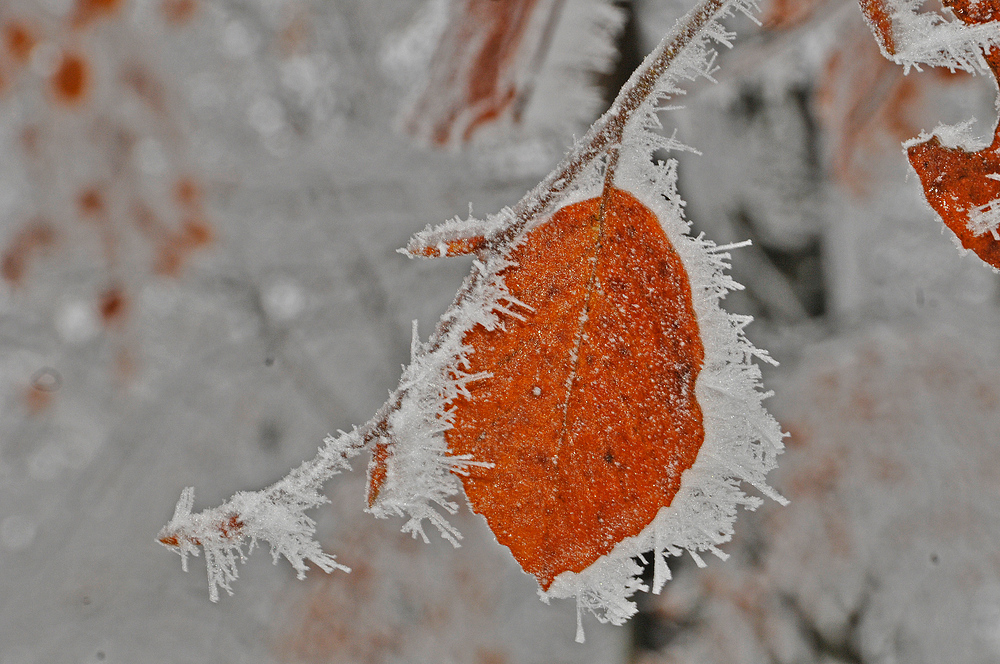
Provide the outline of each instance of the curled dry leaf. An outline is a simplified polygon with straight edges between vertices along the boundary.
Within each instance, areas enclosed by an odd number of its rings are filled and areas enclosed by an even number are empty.
[[[919,177],[928,202],[958,239],[963,247],[974,252],[984,261],[1000,270],[1000,234],[996,233],[1000,220],[1000,125],[994,133],[991,145],[979,151],[967,151],[959,147],[946,147],[936,135],[907,145],[908,158]],[[945,2],[960,20],[968,24],[985,24],[1000,16],[1000,2],[984,0],[975,5],[965,2]],[[1000,77],[1000,49],[994,48],[984,56],[994,77]]]
[[[919,177],[926,199],[963,248],[972,251],[995,269],[1000,269],[1000,234],[996,231],[1000,221],[1000,127],[995,130],[991,144],[979,150],[970,147],[972,140],[963,126],[955,127],[939,127],[931,134],[923,134],[904,144],[909,161]],[[932,13],[917,13],[918,6],[906,0],[860,0],[861,8],[885,56],[907,68],[926,64],[992,75],[996,79],[1000,73],[1000,0],[942,0],[958,20],[949,22]]]

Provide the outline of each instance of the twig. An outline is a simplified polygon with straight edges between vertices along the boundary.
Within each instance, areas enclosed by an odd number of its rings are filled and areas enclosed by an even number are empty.
[[[283,554],[302,575],[308,559],[327,571],[340,567],[311,540],[316,524],[302,512],[327,501],[319,492],[326,480],[348,467],[347,460],[381,440],[392,441],[390,418],[401,409],[414,384],[411,364],[404,373],[397,388],[368,422],[350,432],[327,438],[318,455],[263,491],[237,494],[221,506],[192,515],[193,490],[185,489],[173,518],[160,532],[159,541],[185,557],[189,553],[197,555],[199,546],[205,550],[212,598],[217,599],[216,585],[230,591],[229,582],[236,577],[236,555],[243,559],[242,544],[249,537],[251,550],[259,538],[270,542],[275,560]],[[508,222],[471,247],[479,257],[420,354],[424,358],[448,352],[440,366],[446,368],[453,359],[455,326],[461,310],[496,277],[487,266],[495,257],[504,258],[534,220],[551,211],[595,160],[605,155],[604,196],[613,184],[625,131],[643,104],[662,89],[661,80],[685,49],[705,38],[710,25],[747,0],[704,0],[677,23],[655,51],[651,53],[623,87],[608,111],[597,121],[555,169],[514,206]]]

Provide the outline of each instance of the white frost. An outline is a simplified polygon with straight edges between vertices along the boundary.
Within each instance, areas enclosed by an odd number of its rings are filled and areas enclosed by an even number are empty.
[[[890,53],[881,39],[878,39],[883,55],[888,59],[904,67],[907,72],[912,68],[920,72],[920,66],[945,67],[953,71],[960,70],[975,74],[987,74],[990,70],[983,53],[1000,44],[1000,33],[995,22],[976,25],[969,25],[957,20],[950,21],[935,12],[919,12],[925,3],[921,0],[887,0],[887,5],[890,13],[895,51]]]

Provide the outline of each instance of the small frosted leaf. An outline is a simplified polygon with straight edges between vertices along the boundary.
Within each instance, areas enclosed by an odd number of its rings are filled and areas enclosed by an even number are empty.
[[[928,202],[940,216],[942,220],[955,235],[963,247],[974,252],[983,260],[995,268],[1000,268],[1000,241],[997,236],[997,212],[1000,205],[1000,182],[990,176],[1000,173],[1000,141],[995,139],[992,145],[982,151],[968,152],[959,147],[946,147],[936,135],[907,147],[907,154],[911,164],[918,174]]]
[[[910,163],[918,175],[927,201],[954,234],[961,247],[972,251],[995,269],[1000,269],[1000,134],[996,132],[990,145],[976,151],[966,123],[952,127],[940,126],[931,134],[924,133],[904,145]],[[922,11],[918,0],[859,0],[862,11],[885,57],[909,69],[927,65],[990,75],[997,78],[1000,73],[1000,0],[942,0],[957,20],[947,20],[939,13]]]
[[[922,136],[907,144],[907,155],[921,182],[927,201],[957,238],[962,247],[972,251],[995,269],[1000,269],[1000,236],[997,232],[1000,214],[1000,132],[995,133],[992,144],[980,150],[964,149],[963,145],[972,142],[957,128],[940,128],[931,136]],[[959,0],[946,2],[961,22],[969,26],[987,25],[1000,15],[1000,1],[996,0],[975,3]],[[994,78],[1000,76],[1000,48],[993,48],[983,56]]]

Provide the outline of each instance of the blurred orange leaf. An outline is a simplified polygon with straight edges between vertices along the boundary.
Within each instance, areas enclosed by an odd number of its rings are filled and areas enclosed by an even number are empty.
[[[515,118],[527,92],[516,71],[518,54],[538,0],[508,0],[504,2],[489,0],[466,0],[457,7],[434,58],[435,66],[426,88],[415,103],[405,122],[406,129],[411,134],[425,136],[433,145],[444,146],[456,141],[468,141],[480,126],[498,120],[501,116],[510,115]],[[556,11],[554,7],[544,8],[549,12]]]

